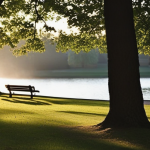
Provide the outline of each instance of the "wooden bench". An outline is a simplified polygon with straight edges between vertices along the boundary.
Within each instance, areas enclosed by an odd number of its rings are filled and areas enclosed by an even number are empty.
[[[9,92],[9,96],[11,99],[12,95],[12,91],[26,92],[30,92],[31,94],[31,100],[33,97],[33,93],[36,92],[40,92],[37,90],[35,90],[35,87],[30,85],[29,86],[15,85],[5,85],[6,89],[7,88]],[[13,92],[13,94],[14,94],[14,93]]]

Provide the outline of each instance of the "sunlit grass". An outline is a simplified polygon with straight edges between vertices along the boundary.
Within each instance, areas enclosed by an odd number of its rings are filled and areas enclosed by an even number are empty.
[[[8,122],[6,121],[25,124],[28,123],[32,124],[61,125],[71,125],[75,126],[84,125],[94,125],[98,123],[103,120],[108,111],[108,102],[104,102],[80,100],[60,99],[53,98],[39,97],[34,97],[34,99],[30,99],[30,97],[25,97],[21,98],[19,95],[19,97],[13,96],[13,98],[7,98],[9,97],[4,95],[1,97],[2,103],[0,106],[0,119],[6,122]]]
[[[117,150],[129,150],[136,149],[134,150],[143,149],[145,150],[150,148],[149,142],[150,138],[150,133],[149,129],[136,129],[114,130],[109,129],[105,131],[97,130],[91,126],[95,125],[103,121],[108,112],[109,108],[109,102],[107,101],[78,100],[74,99],[63,99],[43,97],[35,97],[31,100],[30,97],[13,96],[13,98],[9,98],[8,95],[1,95],[0,100],[0,150],[66,150],[97,150],[101,149],[108,150],[112,149]],[[146,105],[145,107],[149,120],[150,118],[150,105]]]

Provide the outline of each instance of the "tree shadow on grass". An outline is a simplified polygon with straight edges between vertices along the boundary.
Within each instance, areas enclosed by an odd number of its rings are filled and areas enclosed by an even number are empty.
[[[104,140],[102,135],[96,136],[88,133],[81,130],[77,128],[76,129],[68,127],[62,126],[47,125],[27,124],[19,124],[2,122],[1,120],[0,125],[1,130],[0,139],[0,149],[3,150],[28,150],[26,149],[33,150],[84,150],[111,150],[109,149],[118,150],[134,150],[136,149],[132,148],[126,146],[113,143],[112,143],[108,140]]]
[[[2,100],[14,103],[19,103],[33,105],[52,105],[50,103],[37,100],[33,99],[25,98],[17,98],[19,97],[15,98],[16,97],[7,99],[6,98],[4,99],[5,98],[0,99]]]
[[[10,102],[18,103],[22,103],[34,105],[49,105],[53,104],[66,105],[79,105],[83,106],[81,105],[90,106],[96,106],[107,107],[109,106],[109,102],[107,101],[103,101],[91,100],[75,99],[69,98],[71,99],[67,98],[61,98],[47,97],[35,96],[33,99],[24,97],[16,96],[14,96],[11,98],[10,99],[8,95],[1,95],[1,97],[5,97],[6,98],[1,100],[6,100]]]
[[[150,129],[148,128],[123,128],[119,129],[112,129],[108,130],[107,134],[105,134],[104,139],[106,138],[107,140],[107,138],[112,139],[116,141],[116,140],[121,143],[123,142],[130,145],[132,144],[133,145],[137,145],[139,147],[138,150],[140,149],[141,150],[149,150],[150,148]]]
[[[56,112],[61,112],[66,113],[80,115],[86,115],[84,116],[89,115],[103,116],[106,116],[108,114],[104,114],[90,113],[83,112],[69,111],[58,111]]]
[[[54,98],[48,97],[50,98],[45,98],[37,97],[37,99],[42,100],[49,102],[53,104],[68,105],[78,105],[93,106],[98,106],[105,107],[109,107],[109,103],[108,101],[104,101],[90,100],[86,100],[80,99],[82,100],[78,99],[60,98]]]

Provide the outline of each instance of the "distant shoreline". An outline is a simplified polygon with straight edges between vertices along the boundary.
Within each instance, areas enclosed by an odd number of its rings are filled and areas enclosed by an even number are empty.
[[[108,69],[106,65],[100,67],[99,68],[89,69],[73,69],[57,70],[39,70],[37,71],[32,75],[36,78],[108,78]],[[140,67],[140,77],[143,78],[149,78],[150,76],[150,67],[148,66],[143,66],[145,67]]]
[[[26,70],[13,72],[1,75],[0,73],[0,77],[3,78],[107,78],[108,76],[108,69],[107,64],[104,64],[96,68],[79,68],[73,69],[55,70]],[[149,78],[150,76],[150,67],[148,66],[140,66],[140,77],[143,78]]]

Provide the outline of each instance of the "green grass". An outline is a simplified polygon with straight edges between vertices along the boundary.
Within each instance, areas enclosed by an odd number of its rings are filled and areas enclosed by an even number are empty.
[[[35,97],[31,100],[29,97],[13,96],[13,98],[9,98],[8,95],[1,95],[0,98],[0,150],[111,150],[136,150],[141,149],[143,150],[150,149],[150,129],[137,129],[139,128],[131,129],[121,129],[115,130],[111,129],[103,130],[97,130],[97,128],[92,126],[97,124],[103,121],[108,112],[109,108],[109,103],[106,101],[77,100],[75,99],[64,99],[44,97]],[[150,120],[150,105],[145,105],[146,112]]]

